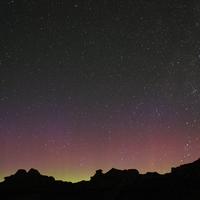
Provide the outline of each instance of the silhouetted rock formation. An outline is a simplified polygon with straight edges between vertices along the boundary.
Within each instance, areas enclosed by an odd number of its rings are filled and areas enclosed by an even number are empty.
[[[31,186],[35,185],[34,186],[38,185],[39,187],[42,183],[43,185],[55,182],[55,179],[52,177],[45,176],[40,174],[39,171],[38,171],[34,169],[30,169],[27,173],[25,170],[21,169],[15,173],[15,174],[8,177],[5,177],[5,182],[3,182],[7,185],[17,185],[17,187],[28,187],[29,185]]]
[[[171,173],[174,175],[179,176],[183,178],[192,178],[199,179],[200,177],[200,159],[198,159],[198,160],[194,162],[189,164],[185,164],[175,168],[172,168]]]
[[[121,199],[125,200],[134,199],[156,199],[154,200],[160,199],[164,200],[173,199],[182,200],[189,199],[193,200],[200,199],[200,159],[190,164],[185,164],[175,168],[172,168],[171,173],[161,175],[155,172],[147,173],[142,175],[135,169],[124,170],[112,169],[105,173],[101,170],[97,170],[95,174],[90,181],[83,181],[73,184],[69,182],[57,181],[52,177],[41,175],[36,169],[31,169],[27,172],[22,169],[18,170],[15,174],[5,178],[4,182],[0,183],[0,195],[6,199],[25,199],[29,200],[48,199],[97,199],[110,199],[108,200]]]
[[[100,186],[105,187],[105,185],[110,186],[124,185],[132,183],[136,181],[139,177],[139,173],[138,171],[134,169],[124,170],[120,170],[112,168],[112,169],[107,172],[108,173],[103,174],[102,170],[97,170],[95,175],[92,177],[91,178],[91,183]]]

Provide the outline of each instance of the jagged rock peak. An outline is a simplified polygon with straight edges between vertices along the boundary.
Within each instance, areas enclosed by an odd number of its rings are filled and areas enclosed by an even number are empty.
[[[27,173],[27,171],[23,169],[21,169],[17,170],[18,171],[14,174],[17,176],[20,176],[28,174]]]
[[[28,172],[29,175],[38,175],[36,176],[41,175],[39,171],[35,169],[31,168]]]

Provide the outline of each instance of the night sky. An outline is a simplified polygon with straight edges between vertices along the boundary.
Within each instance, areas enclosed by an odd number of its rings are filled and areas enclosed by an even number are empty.
[[[28,169],[32,167],[38,169],[41,173],[51,175],[58,179],[73,181],[88,179],[100,168],[106,171],[113,167],[121,169],[136,168],[142,173],[149,171],[168,172],[171,167],[192,161],[200,157],[200,0],[192,0],[74,0],[1,0],[0,5],[0,173],[0,180],[21,168]]]

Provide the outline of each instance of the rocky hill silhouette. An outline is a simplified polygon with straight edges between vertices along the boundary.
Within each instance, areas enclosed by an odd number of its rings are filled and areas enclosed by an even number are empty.
[[[0,191],[1,199],[39,200],[40,199],[74,199],[72,200],[81,199],[108,199],[114,200],[123,199],[121,200],[137,199],[141,200],[146,199],[162,199],[166,200],[168,199],[183,200],[188,199],[193,200],[200,199],[200,159],[192,163],[185,164],[175,168],[172,168],[171,172],[163,175],[156,173],[157,172],[151,173],[141,174],[135,169],[124,170],[112,169],[105,173],[101,170],[97,170],[94,176],[88,181],[82,181],[78,183],[65,182],[56,180],[52,177],[41,175],[36,169],[30,169],[28,172],[22,169],[18,170],[15,174],[4,178],[4,182],[0,183]]]

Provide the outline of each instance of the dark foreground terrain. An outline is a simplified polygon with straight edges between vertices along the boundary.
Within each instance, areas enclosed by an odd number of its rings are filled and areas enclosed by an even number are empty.
[[[172,168],[171,173],[163,175],[156,173],[149,173],[142,175],[136,169],[122,170],[112,169],[106,173],[102,173],[102,170],[97,170],[95,175],[91,179],[90,181],[84,181],[76,183],[57,181],[52,177],[41,175],[36,169],[31,169],[27,172],[24,170],[18,170],[15,174],[5,178],[4,182],[0,183],[0,196],[2,200],[6,199],[13,200],[17,199],[22,200],[59,199],[63,200],[90,199],[98,200],[102,199],[111,200],[125,200],[129,199],[144,200],[152,199],[167,200],[171,199],[178,200],[200,200],[200,159],[192,163],[183,165],[176,168]]]

